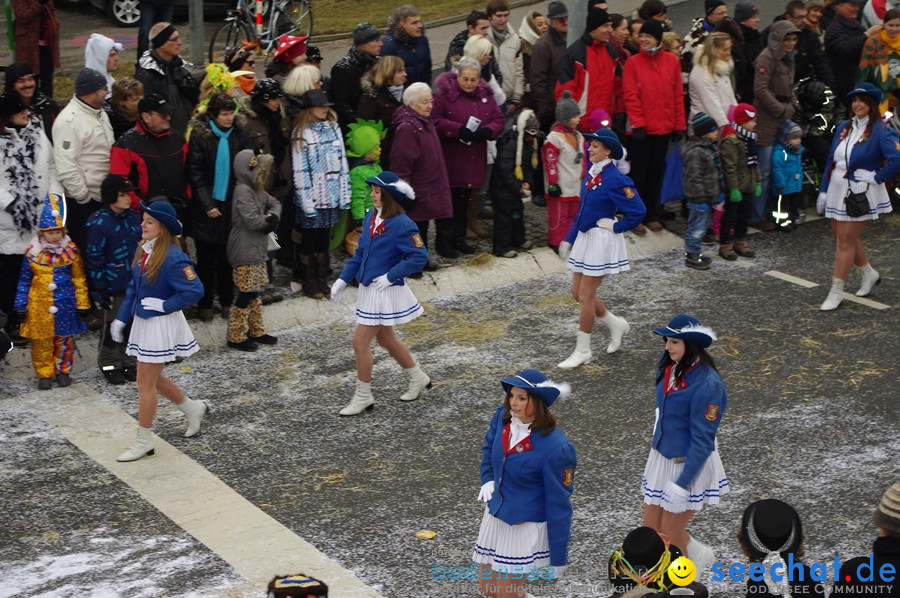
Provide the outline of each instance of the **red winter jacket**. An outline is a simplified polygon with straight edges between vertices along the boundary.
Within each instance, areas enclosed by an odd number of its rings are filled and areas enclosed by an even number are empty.
[[[589,115],[597,108],[601,108],[611,115],[616,111],[617,101],[617,88],[615,80],[617,67],[616,62],[617,52],[611,42],[602,43],[593,39],[588,32],[567,49],[560,62],[555,93],[558,102],[564,90],[568,89],[582,110],[582,115]],[[583,118],[579,126],[580,131],[591,132],[589,118]]]
[[[623,89],[626,110],[632,129],[644,128],[646,133],[652,135],[665,135],[675,131],[684,131],[686,127],[686,120],[680,62],[676,55],[661,49],[654,55],[641,50],[626,62],[623,77]]]

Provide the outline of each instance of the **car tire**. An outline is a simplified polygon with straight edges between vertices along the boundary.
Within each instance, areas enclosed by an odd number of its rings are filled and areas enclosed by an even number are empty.
[[[107,7],[108,16],[117,26],[124,27],[136,27],[139,23],[140,17],[139,0],[109,0]]]

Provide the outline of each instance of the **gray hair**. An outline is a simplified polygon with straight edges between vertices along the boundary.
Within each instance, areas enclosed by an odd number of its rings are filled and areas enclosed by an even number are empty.
[[[457,72],[461,71],[465,69],[472,69],[480,73],[482,67],[478,61],[470,57],[464,56],[458,60],[455,66],[457,71]]]
[[[432,95],[431,88],[426,83],[420,82],[415,82],[408,87],[403,93],[402,97],[404,105],[408,106],[419,102],[428,95]]]

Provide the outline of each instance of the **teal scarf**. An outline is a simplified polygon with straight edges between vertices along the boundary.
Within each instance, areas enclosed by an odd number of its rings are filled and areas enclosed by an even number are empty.
[[[214,172],[214,183],[212,193],[212,198],[217,201],[223,202],[227,200],[227,194],[229,183],[231,167],[231,161],[230,150],[228,140],[234,130],[233,126],[224,132],[216,125],[211,117],[209,121],[211,130],[219,139],[216,156]]]

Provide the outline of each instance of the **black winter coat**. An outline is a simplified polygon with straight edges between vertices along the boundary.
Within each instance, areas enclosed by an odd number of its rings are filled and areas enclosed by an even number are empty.
[[[363,76],[377,61],[377,57],[370,56],[356,47],[352,47],[333,67],[331,71],[331,83],[329,97],[334,103],[334,107],[338,115],[342,133],[346,135],[349,130],[348,124],[355,122],[357,106],[362,92],[361,80]]]
[[[516,127],[511,127],[499,136],[497,143],[497,154],[491,174],[490,187],[492,195],[500,196],[511,199],[519,198],[522,184],[527,181],[534,188],[534,171],[532,164],[533,144],[523,139],[522,148],[522,154],[520,163],[523,176],[522,180],[517,179],[515,175],[518,134]]]
[[[198,241],[226,245],[231,227],[231,201],[235,184],[233,168],[229,178],[228,191],[224,202],[212,199],[212,192],[214,184],[215,168],[219,138],[212,132],[209,123],[209,114],[203,113],[191,120],[192,129],[189,144],[187,168],[188,177],[193,193],[190,212],[193,235]],[[250,140],[237,117],[233,126],[234,130],[228,139],[231,163],[240,150],[250,148]],[[215,207],[223,214],[217,218],[210,218],[205,212]]]
[[[851,21],[836,15],[826,29],[825,46],[835,80],[834,90],[838,99],[843,101],[846,94],[854,88],[856,73],[866,39],[865,30],[859,22]]]
[[[380,121],[387,131],[385,138],[381,141],[381,154],[380,163],[384,170],[390,170],[389,159],[393,138],[393,114],[402,104],[385,88],[374,87],[369,81],[363,80],[363,94],[360,98],[357,111],[357,117],[362,119]]]

